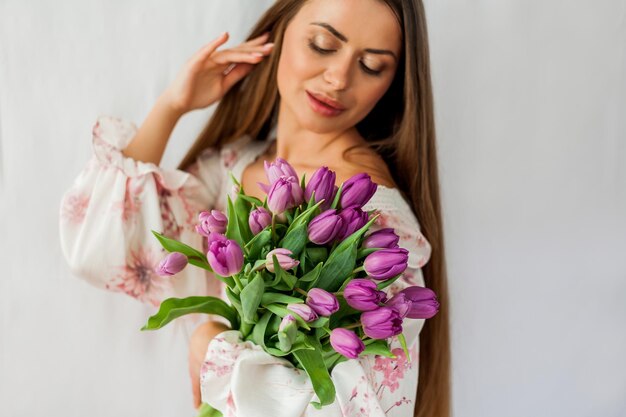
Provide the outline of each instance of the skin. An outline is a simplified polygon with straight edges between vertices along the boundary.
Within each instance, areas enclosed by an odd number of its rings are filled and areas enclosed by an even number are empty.
[[[280,53],[277,77],[278,89],[281,97],[277,126],[277,139],[271,147],[243,171],[242,184],[247,193],[263,200],[264,194],[256,182],[266,182],[263,160],[271,161],[278,157],[288,160],[300,177],[305,173],[308,179],[318,167],[325,165],[337,173],[337,185],[360,172],[368,172],[374,181],[388,187],[395,187],[385,163],[374,151],[363,149],[342,156],[344,150],[354,145],[362,145],[366,143],[354,126],[367,115],[390,86],[397,68],[397,58],[401,53],[401,30],[393,13],[384,3],[374,0],[310,0],[300,10],[286,28],[282,50],[267,53]],[[209,343],[214,336],[228,328],[220,323],[210,321],[196,328],[190,343],[189,359],[195,407],[200,407],[199,370]],[[308,101],[306,90],[324,95],[340,102],[346,108],[339,116],[327,117],[313,111]],[[310,42],[319,47],[330,51],[327,55],[311,49]],[[376,53],[366,50],[384,50],[388,53]],[[368,69],[380,72],[376,75],[368,74]],[[326,24],[340,33],[339,38]],[[342,35],[348,40],[341,40]]]

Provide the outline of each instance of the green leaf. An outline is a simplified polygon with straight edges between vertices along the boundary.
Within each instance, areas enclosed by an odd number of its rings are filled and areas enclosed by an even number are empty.
[[[196,417],[223,417],[223,414],[206,403],[202,403],[200,409],[199,407],[198,413]]]
[[[266,311],[256,325],[255,325],[251,335],[252,341],[256,344],[260,346],[264,349],[266,349],[265,340],[265,336],[267,327],[270,320],[273,314],[271,311]]]
[[[241,292],[240,296],[243,316],[243,320],[248,323],[253,323],[255,322],[254,318],[261,301],[264,291],[265,286],[261,274],[257,273],[250,283],[245,286]]]
[[[411,361],[410,354],[407,346],[405,337],[403,333],[401,333],[397,336],[408,362],[409,364]]]
[[[279,246],[291,250],[295,257],[298,257],[308,241],[308,231],[307,229],[310,218],[314,215],[317,208],[323,203],[318,201],[318,203],[304,211],[297,217],[293,221],[289,226],[282,241],[280,242]]]
[[[195,313],[215,314],[223,317],[230,321],[231,328],[238,328],[238,318],[235,310],[221,299],[209,296],[195,296],[182,299],[178,298],[168,298],[162,302],[157,313],[149,318],[147,324],[140,330],[154,330],[162,328],[171,321],[184,315]]]
[[[271,240],[271,234],[270,225],[253,237],[245,246],[248,253],[248,259],[256,259],[260,257],[263,247],[268,244]]]
[[[293,354],[302,367],[308,374],[313,386],[314,390],[320,401],[319,403],[314,402],[310,403],[319,409],[322,406],[332,404],[335,400],[336,393],[335,388],[328,371],[324,363],[324,359],[321,352],[321,348],[318,341],[316,349],[312,350],[302,350],[294,351]]]
[[[263,294],[261,301],[261,305],[265,306],[269,304],[282,303],[286,304],[295,303],[304,303],[303,299],[287,295],[280,293],[267,292]]]
[[[333,201],[330,208],[333,209],[337,209],[340,199],[343,188],[343,184],[341,184],[337,191],[337,192]]]
[[[379,282],[377,285],[377,289],[379,290],[383,290],[385,288],[389,286],[402,276],[402,273],[398,275],[387,280]]]
[[[383,249],[385,248],[362,248],[358,250],[357,255],[357,259],[360,259],[367,256],[368,255],[379,250]]]
[[[344,240],[332,251],[328,259],[323,266],[319,279],[316,286],[331,292],[335,292],[341,285],[344,281],[351,273],[355,266],[357,251],[359,240],[362,236],[374,222],[378,216],[378,214],[371,219],[364,226]]]
[[[277,283],[273,288],[286,290],[290,291],[294,288],[298,278],[293,275],[282,269],[276,255],[273,255],[274,271],[275,275],[286,285],[280,285]]]
[[[227,213],[228,221],[226,233],[227,237],[236,241],[243,247],[246,245],[242,237],[241,232],[239,228],[239,223],[237,219],[237,214],[233,203],[229,194],[227,197]]]
[[[310,260],[312,264],[318,264],[319,262],[323,262],[327,260],[328,256],[328,249],[325,247],[311,247],[306,249],[307,255]]]
[[[376,340],[376,341],[367,345],[364,351],[359,355],[366,355],[371,354],[383,356],[391,358],[396,358],[396,355],[392,354],[390,350],[387,342],[383,340]]]
[[[241,198],[245,200],[251,204],[257,207],[261,207],[263,206],[263,202],[258,199],[258,198],[244,194],[240,194],[239,193],[238,198]]]
[[[237,215],[237,219],[239,231],[243,240],[239,243],[243,246],[252,239],[253,236],[249,226],[249,216],[251,209],[251,204],[245,199],[241,198],[242,194],[240,193],[237,198],[234,204],[234,208]]]
[[[319,328],[325,326],[329,321],[329,317],[319,317],[319,318],[308,323],[308,325],[312,328]]]
[[[317,266],[299,279],[299,283],[301,283],[302,288],[307,290],[315,286],[318,279],[319,279],[320,275],[323,265],[321,262],[316,265]]]
[[[185,244],[173,239],[167,237],[153,230],[151,231],[165,249],[170,252],[179,252],[188,257],[190,263],[205,269],[213,271],[207,261],[205,254]]]
[[[280,305],[276,304],[270,304],[265,307],[278,316],[283,318],[290,313],[296,320],[299,326],[307,330],[311,330],[309,326],[302,318],[302,317],[295,313]]]

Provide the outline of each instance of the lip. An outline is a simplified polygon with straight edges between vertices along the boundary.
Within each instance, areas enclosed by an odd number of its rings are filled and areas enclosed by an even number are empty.
[[[328,116],[335,116],[339,114],[346,109],[337,102],[322,95],[305,90],[311,106],[313,110],[323,115]]]

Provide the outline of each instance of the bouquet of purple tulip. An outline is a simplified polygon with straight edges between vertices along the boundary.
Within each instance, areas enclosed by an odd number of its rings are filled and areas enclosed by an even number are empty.
[[[407,267],[408,251],[398,245],[399,238],[392,229],[387,228],[365,235],[378,216],[361,210],[377,190],[377,185],[364,173],[352,177],[339,187],[335,186],[335,173],[326,167],[319,168],[306,185],[287,162],[280,158],[273,163],[264,162],[269,185],[259,184],[267,194],[264,202],[245,194],[240,184],[233,178],[239,189],[235,202],[228,198],[227,215],[215,210],[200,213],[197,231],[208,241],[208,253],[204,253],[153,231],[165,249],[171,252],[159,265],[159,275],[177,274],[189,263],[213,272],[224,284],[230,304],[216,297],[195,296],[182,299],[172,298],[163,301],[158,311],[141,330],[154,330],[183,315],[193,313],[219,314],[229,321],[232,329],[239,330],[243,338],[260,346],[270,355],[281,357],[307,372],[320,402],[312,402],[316,408],[333,403],[336,391],[329,374],[339,362],[368,354],[393,357],[386,339],[397,336],[409,359],[406,342],[402,333],[403,319],[431,318],[438,312],[439,304],[432,289],[415,286],[406,288],[389,299],[383,290],[401,276]]]

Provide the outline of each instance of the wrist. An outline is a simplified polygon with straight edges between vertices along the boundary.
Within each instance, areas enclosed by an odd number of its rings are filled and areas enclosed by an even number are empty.
[[[179,105],[172,99],[168,91],[166,91],[157,99],[157,104],[161,109],[169,118],[173,120],[177,120],[184,115],[188,111]]]

